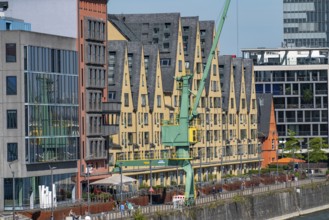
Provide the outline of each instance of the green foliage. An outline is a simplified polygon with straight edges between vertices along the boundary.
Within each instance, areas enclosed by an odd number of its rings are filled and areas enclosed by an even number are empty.
[[[237,203],[243,203],[245,200],[246,199],[242,196],[240,195],[236,195],[233,197],[233,201]]]
[[[315,138],[311,138],[309,142],[309,158],[310,162],[318,163],[320,161],[327,160],[328,158],[325,152],[326,151],[323,151],[324,148],[328,148],[328,143],[327,145],[326,139],[319,137],[313,137]]]
[[[139,187],[139,189],[146,189],[150,187],[146,184],[141,184]]]
[[[133,214],[133,219],[136,220],[146,220],[146,218],[138,208]]]
[[[312,101],[313,99],[313,93],[311,89],[309,88],[310,89],[306,89],[302,90],[302,98],[305,103],[308,103]]]
[[[301,159],[303,158],[302,154],[298,153],[297,153],[301,148],[300,143],[303,139],[295,137],[296,133],[294,131],[290,130],[288,130],[288,133],[289,137],[287,141],[286,142],[286,146],[284,150],[284,153],[285,151],[287,157],[292,157]]]

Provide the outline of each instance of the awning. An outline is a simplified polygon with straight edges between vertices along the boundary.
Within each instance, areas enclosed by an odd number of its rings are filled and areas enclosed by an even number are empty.
[[[121,175],[119,174],[113,174],[111,177],[105,178],[94,182],[89,185],[120,185],[121,183]],[[137,181],[136,179],[126,176],[122,175],[122,184],[131,183]]]
[[[278,164],[282,164],[297,163],[304,163],[307,161],[295,158],[282,158],[278,160],[277,162]],[[276,164],[276,161],[275,161],[273,162],[272,163],[272,164]]]

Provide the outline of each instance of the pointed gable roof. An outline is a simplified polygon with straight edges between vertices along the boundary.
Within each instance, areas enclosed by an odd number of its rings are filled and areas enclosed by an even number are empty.
[[[223,72],[219,74],[223,75],[222,76],[221,80],[222,88],[222,99],[223,103],[222,107],[224,111],[227,111],[229,108],[229,97],[231,86],[234,86],[230,84],[231,74],[232,57],[229,55],[225,55],[223,56],[219,56],[219,65],[223,67],[221,70]]]
[[[199,22],[200,28],[199,26],[200,31],[205,31],[203,35],[201,36],[200,34],[200,41],[201,41],[205,42],[202,44],[201,42],[201,47],[204,51],[204,56],[202,56],[202,61],[204,65],[206,64],[212,45],[215,25],[214,21],[201,21]],[[210,84],[210,75],[209,75],[206,80],[205,83],[205,88],[209,88]],[[206,89],[206,93],[208,96],[209,90],[209,89]],[[219,75],[220,74],[216,75],[219,76]]]
[[[252,85],[253,71],[253,63],[252,59],[243,59],[244,72],[245,82],[246,96],[247,102],[246,100],[247,106],[248,111],[250,111],[251,95],[252,90],[252,86],[255,86],[253,85]]]
[[[270,129],[270,127],[271,111],[273,102],[272,101],[272,94],[266,93],[262,94],[258,94],[257,92],[258,120],[258,131],[267,136],[265,137],[266,139],[269,133]]]
[[[127,42],[128,50],[128,55],[132,53],[132,66],[130,74],[129,72],[131,82],[132,92],[133,103],[134,109],[137,109],[138,105],[138,99],[140,84],[141,71],[142,51],[143,48],[142,43],[138,42]]]
[[[187,48],[187,53],[183,53],[185,54],[185,62],[189,62],[190,64],[189,69],[193,75],[195,70],[193,69],[195,60],[196,45],[197,39],[197,27],[199,19],[198,17],[182,17],[182,35],[184,39],[184,37],[188,37],[187,40],[188,47]],[[184,30],[184,27],[188,27],[188,30]]]
[[[123,84],[124,70],[124,64],[126,48],[126,41],[110,41],[108,44],[108,51],[111,52],[115,52],[115,57],[114,78],[114,83],[110,85],[108,85],[108,91],[112,91],[116,93],[116,95],[114,99],[109,100],[109,102],[121,102],[122,88]]]
[[[110,21],[122,35],[123,35],[130,41],[139,41],[139,40],[136,36],[125,23],[120,21],[115,15],[108,14],[108,21]]]
[[[171,65],[169,66],[161,67],[162,76],[163,84],[163,88],[164,92],[172,93],[174,85],[175,80],[174,79],[176,63],[176,55],[178,42],[178,38],[180,18],[180,13],[158,13],[154,14],[112,14],[111,17],[116,17],[117,20],[125,24],[134,35],[145,45],[149,44],[153,44],[157,45],[160,52],[160,59],[171,59]],[[169,43],[169,48],[163,47],[164,43]],[[169,34],[169,38],[165,38],[163,34]],[[117,25],[118,29],[123,26]],[[156,44],[155,39],[157,39],[157,43]]]
[[[242,70],[243,65],[242,58],[234,58],[233,61],[233,69],[235,94],[236,100],[235,98],[236,104],[236,108],[238,112],[240,109],[240,100],[242,88],[242,74],[243,68]]]
[[[144,48],[144,56],[148,56],[149,58],[148,65],[147,82],[148,90],[149,96],[148,94],[150,111],[153,111],[154,106],[154,102],[156,86],[156,73],[157,69],[158,53],[158,47],[155,45],[145,45]]]

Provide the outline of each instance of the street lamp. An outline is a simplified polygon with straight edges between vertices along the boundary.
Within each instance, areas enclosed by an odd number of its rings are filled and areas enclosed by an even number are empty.
[[[309,141],[307,144],[307,154],[308,160],[307,158],[308,161],[308,165],[307,163],[308,168],[308,172],[307,172],[309,175],[310,169],[309,156]],[[311,171],[311,173],[311,179],[313,176]]]
[[[49,168],[51,172],[51,218],[49,219],[53,220],[54,218],[53,202],[54,200],[54,192],[53,181],[54,183],[53,178],[53,170],[57,168],[55,167],[51,167],[49,164]]]
[[[223,158],[224,156],[223,149],[225,149],[225,146],[222,146],[221,150],[222,148],[221,153],[221,172],[220,173],[221,185],[223,185],[223,180],[222,180],[224,168],[223,165]]]
[[[206,112],[206,150],[205,148],[206,152],[206,162],[209,162],[209,159],[210,155],[208,153],[208,139],[210,142],[210,133],[209,129],[210,123],[210,113],[209,115],[210,110],[207,106],[205,110]],[[208,133],[209,131],[209,135]]]
[[[242,174],[242,159],[243,151],[242,153],[243,149],[242,144],[238,144],[238,150],[240,158],[240,163],[239,170],[241,176]]]
[[[123,176],[122,167],[123,163],[122,162],[118,163],[120,164],[120,201],[122,204],[123,198],[122,190],[123,186]]]
[[[13,220],[15,219],[15,202],[16,204],[15,196],[16,192],[15,191],[15,172],[12,168],[11,165],[19,160],[15,160],[9,163],[9,167],[12,173],[12,186],[13,190],[12,188],[13,200]]]
[[[88,164],[87,167],[87,206],[88,216],[90,213],[90,170],[92,167],[92,165]]]
[[[153,190],[152,185],[153,180],[152,175],[152,161],[150,158],[150,191],[149,189],[150,195],[150,205],[152,205],[152,194]]]
[[[199,174],[200,188],[202,188],[202,149],[200,149],[198,150],[199,158]]]
[[[258,143],[258,158],[259,162],[258,167],[258,174],[260,178],[261,171],[260,166],[261,168],[261,143]]]

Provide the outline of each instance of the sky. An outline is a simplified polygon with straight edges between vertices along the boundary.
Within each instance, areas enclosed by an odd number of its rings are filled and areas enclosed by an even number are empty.
[[[230,54],[241,55],[241,49],[246,48],[255,48],[260,47],[273,48],[280,47],[283,40],[283,5],[282,0],[232,0],[230,6],[227,18],[224,25],[220,40],[220,53],[223,55]],[[108,13],[112,14],[143,13],[159,13],[178,12],[183,16],[199,16],[199,20],[213,20],[218,21],[224,6],[225,0],[110,0],[108,3]]]

